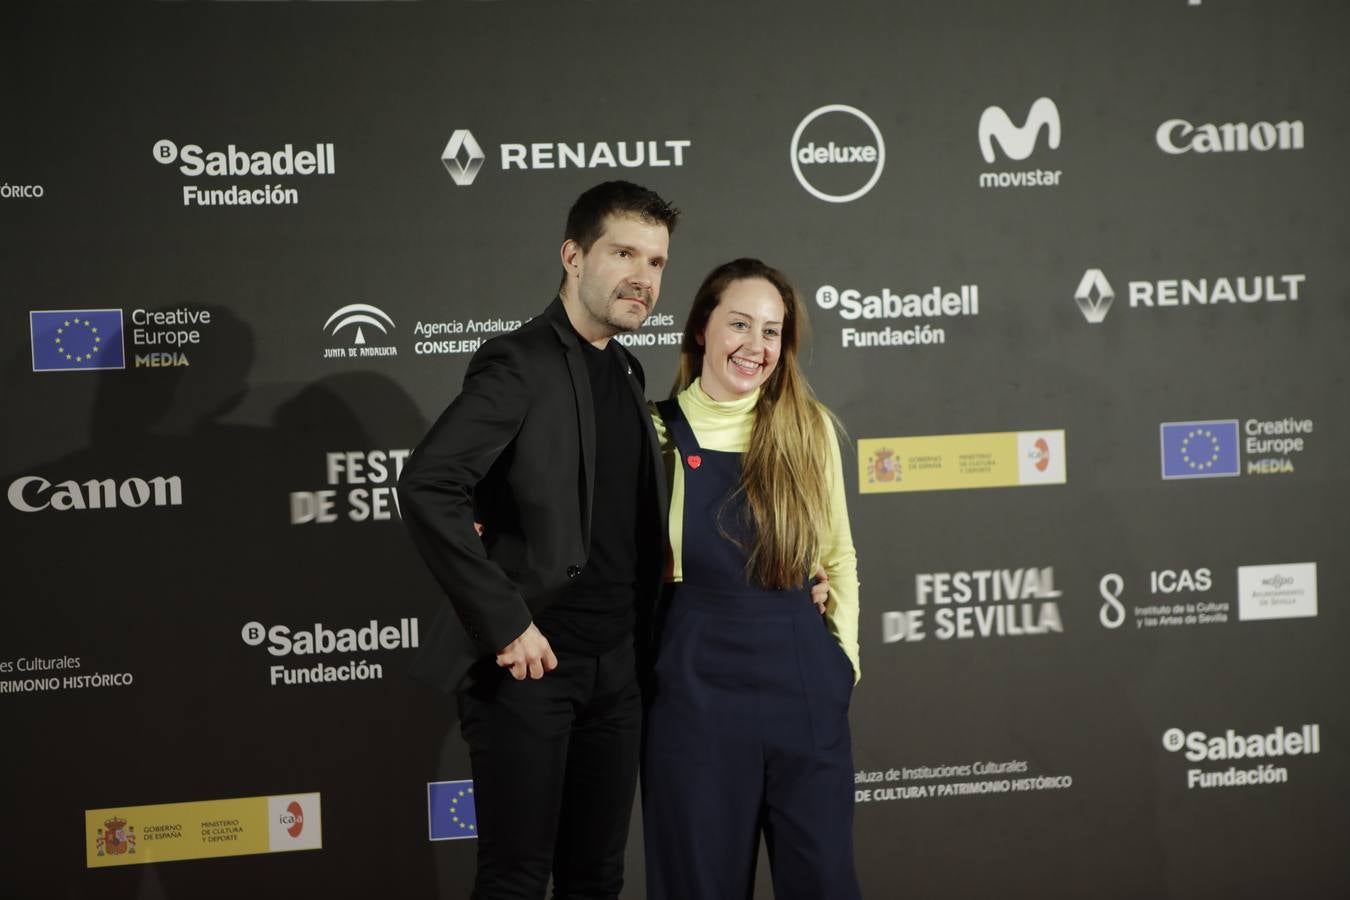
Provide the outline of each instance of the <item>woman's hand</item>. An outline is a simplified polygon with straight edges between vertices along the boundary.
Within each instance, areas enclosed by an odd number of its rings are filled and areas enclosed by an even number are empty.
[[[828,577],[823,567],[818,567],[816,574],[816,581],[810,589],[810,593],[812,601],[821,615],[825,614],[828,602]]]

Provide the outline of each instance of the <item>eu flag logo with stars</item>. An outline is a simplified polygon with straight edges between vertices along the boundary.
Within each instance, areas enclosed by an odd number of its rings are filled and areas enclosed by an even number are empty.
[[[1173,423],[1162,423],[1161,428],[1162,479],[1177,479],[1238,476],[1240,471],[1239,428],[1237,419]]]
[[[433,841],[476,838],[478,834],[473,780],[460,780],[428,783],[429,837]]]
[[[30,311],[30,329],[34,372],[105,370],[125,369],[122,310],[118,309],[60,311]]]

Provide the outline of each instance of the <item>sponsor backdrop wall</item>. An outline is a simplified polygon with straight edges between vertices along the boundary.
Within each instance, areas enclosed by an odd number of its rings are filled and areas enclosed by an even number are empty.
[[[5,623],[0,639],[8,839],[0,842],[0,895],[20,897],[467,896],[475,848],[474,791],[452,708],[403,674],[440,598],[400,525],[394,479],[482,341],[540,312],[552,296],[564,210],[591,183],[620,176],[654,187],[685,210],[659,307],[629,344],[645,363],[652,397],[665,395],[688,302],[705,271],[733,255],[759,255],[793,275],[816,332],[807,372],[848,429],[849,502],[862,576],[862,680],[853,698],[858,866],[868,897],[1336,897],[1350,893],[1346,572],[1350,208],[1347,13],[1342,3],[1232,1],[684,4],[431,0],[403,3],[17,3],[6,10],[0,205],[3,226]],[[634,824],[629,896],[642,897],[641,834]]]

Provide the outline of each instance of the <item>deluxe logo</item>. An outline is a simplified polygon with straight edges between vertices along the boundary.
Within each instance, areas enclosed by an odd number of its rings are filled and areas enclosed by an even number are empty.
[[[1191,152],[1198,154],[1282,150],[1300,150],[1304,148],[1304,123],[1300,120],[1277,122],[1204,124],[1194,125],[1185,119],[1175,118],[1163,122],[1155,131],[1155,140],[1159,148],[1169,155],[1179,155]]]
[[[355,329],[349,339],[350,343],[343,346],[324,348],[324,359],[347,358],[364,358],[380,356],[398,356],[398,347],[391,343],[368,343],[364,328],[368,326],[387,336],[395,324],[392,318],[378,307],[363,303],[345,305],[333,312],[324,323],[324,331],[336,340],[345,329]]]
[[[1318,613],[1317,586],[1317,564],[1313,562],[1243,566],[1238,567],[1238,611],[1240,621],[1309,617],[1316,617]]]
[[[182,484],[180,476],[143,478],[132,477],[119,482],[111,478],[89,480],[81,483],[70,479],[53,484],[41,476],[27,475],[15,479],[9,486],[7,496],[11,506],[21,512],[104,510],[121,507],[138,508],[147,506],[161,507],[182,505]]]
[[[1033,102],[1022,125],[1016,126],[1003,108],[996,106],[987,107],[981,115],[978,126],[978,137],[981,153],[986,163],[993,164],[996,159],[994,147],[996,142],[1006,158],[1020,162],[1030,157],[1035,150],[1042,130],[1047,136],[1048,149],[1059,149],[1061,138],[1061,122],[1056,104],[1049,97],[1042,97]],[[979,186],[985,188],[1057,186],[1063,171],[1032,169],[1017,171],[992,171],[979,174]]]
[[[180,147],[171,140],[161,139],[152,148],[153,159],[162,165],[176,165],[180,174],[187,177],[292,177],[325,176],[335,174],[335,154],[332,142],[316,143],[313,148],[297,151],[289,142],[276,151],[246,151],[231,143],[223,150],[206,151],[199,144],[185,144]],[[199,207],[218,206],[293,205],[299,203],[299,190],[276,184],[268,184],[256,189],[236,184],[226,188],[199,188],[195,183],[182,186],[182,205]]]
[[[1140,309],[1226,305],[1231,306],[1267,303],[1297,302],[1306,279],[1305,273],[1276,275],[1254,275],[1148,280],[1132,280],[1128,282],[1129,308]],[[1115,298],[1115,292],[1101,269],[1089,268],[1084,273],[1074,294],[1074,299],[1085,319],[1091,324],[1099,324],[1105,320]]]
[[[502,143],[498,145],[499,168],[503,170],[604,169],[618,169],[683,167],[685,151],[693,145],[689,139],[638,139],[615,141]],[[468,129],[455,129],[441,153],[442,163],[456,185],[461,187],[473,185],[487,156],[479,142]]]
[[[125,369],[125,354],[122,309],[30,311],[30,338],[33,372],[117,370]]]
[[[885,144],[880,130],[870,116],[855,107],[842,104],[832,104],[815,109],[806,115],[795,129],[790,146],[790,164],[797,181],[811,195],[826,202],[839,203],[851,202],[867,194],[879,180],[885,165]]]

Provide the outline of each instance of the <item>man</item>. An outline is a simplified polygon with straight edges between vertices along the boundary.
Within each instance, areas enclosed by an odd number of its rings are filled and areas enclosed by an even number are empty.
[[[618,898],[638,765],[642,717],[636,658],[650,644],[652,611],[663,564],[666,492],[655,436],[645,403],[643,369],[612,337],[639,328],[657,302],[671,233],[680,213],[656,194],[631,183],[615,180],[583,192],[568,214],[561,256],[564,272],[557,299],[541,315],[509,334],[484,342],[469,364],[462,390],[412,454],[398,483],[401,509],[415,542],[448,597],[414,664],[414,674],[457,694],[462,733],[470,749],[479,837],[474,899],[542,898],[551,871],[557,898]]]

